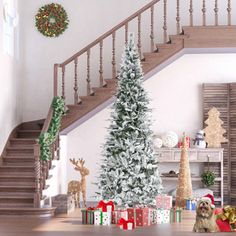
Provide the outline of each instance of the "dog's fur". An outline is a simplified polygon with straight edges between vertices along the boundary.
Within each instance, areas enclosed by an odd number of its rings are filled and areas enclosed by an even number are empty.
[[[196,232],[200,233],[205,232],[218,232],[219,230],[217,225],[216,222],[214,211],[214,207],[212,207],[210,202],[207,200],[201,200],[197,203],[196,214],[196,221],[194,225],[193,231]]]

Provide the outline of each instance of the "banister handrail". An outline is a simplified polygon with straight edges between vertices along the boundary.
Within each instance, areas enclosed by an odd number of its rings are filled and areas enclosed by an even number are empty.
[[[42,129],[41,132],[41,134],[47,132],[48,129],[53,115],[53,111],[52,106],[50,106],[47,116]]]
[[[106,38],[112,35],[112,33],[118,30],[124,26],[129,22],[133,20],[133,19],[137,17],[145,11],[153,6],[161,0],[153,0],[153,1],[146,5],[126,19],[102,35],[94,41],[69,58],[59,65],[61,67],[65,66],[74,60],[78,57],[83,54]]]

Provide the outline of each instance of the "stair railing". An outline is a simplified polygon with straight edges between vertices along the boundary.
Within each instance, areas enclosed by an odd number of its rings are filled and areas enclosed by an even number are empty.
[[[154,6],[161,0],[154,0],[149,3],[116,26],[101,36],[84,48],[62,63],[54,65],[54,96],[58,96],[59,69],[61,69],[61,76],[60,80],[61,88],[61,95],[64,99],[66,98],[65,89],[66,78],[65,77],[66,69],[69,64],[73,63],[74,78],[73,85],[74,103],[75,105],[81,102],[79,97],[78,86],[78,63],[82,55],[86,55],[86,62],[87,66],[86,71],[87,95],[94,95],[94,92],[91,86],[91,49],[98,45],[99,49],[99,81],[100,87],[105,87],[106,83],[104,79],[104,68],[103,64],[104,58],[103,52],[104,44],[105,39],[111,37],[112,47],[111,46],[112,59],[111,63],[112,79],[115,79],[117,76],[117,71],[116,64],[117,66],[116,57],[116,35],[118,30],[124,28],[124,41],[127,42],[128,38],[129,24],[132,20],[137,19],[138,27],[138,45],[137,45],[140,56],[142,52],[141,31],[141,26],[142,14],[147,11],[150,11],[150,50],[152,53],[155,49],[154,38]],[[167,40],[166,11],[164,14],[165,24],[163,27]],[[164,0],[165,4],[164,8],[166,9],[167,0]]]
[[[36,142],[34,146],[34,153],[35,161],[34,165],[35,171],[35,186],[34,201],[34,205],[35,209],[40,207],[40,202],[42,198],[42,192],[44,188],[45,190],[46,180],[48,177],[49,173],[49,169],[50,169],[52,164],[52,160],[59,159],[59,135],[57,135],[57,137],[56,141],[52,144],[51,149],[51,154],[52,158],[48,161],[42,161],[40,157],[40,147],[39,140],[36,140]],[[42,128],[41,133],[42,134],[48,131],[52,119],[53,113],[52,104],[51,106],[46,119]]]
[[[150,10],[150,33],[148,36],[150,39],[150,52],[154,52],[157,48],[156,48],[154,39],[157,39],[154,34],[156,27],[154,14],[154,10],[157,3],[162,2],[157,6],[162,8],[163,15],[158,18],[158,25],[161,25],[163,33],[163,43],[168,43],[168,21],[167,17],[168,13],[168,3],[176,6],[176,15],[171,17],[175,17],[176,25],[176,34],[181,34],[181,29],[180,0],[173,1],[163,0],[153,0],[142,8],[104,34],[72,56],[60,64],[54,64],[54,96],[60,95],[65,99],[67,95],[66,92],[66,83],[68,83],[66,77],[66,72],[69,65],[73,67],[73,101],[75,105],[81,102],[79,91],[81,84],[79,86],[79,75],[81,75],[79,67],[79,62],[83,61],[82,56],[86,57],[86,76],[87,95],[95,95],[91,85],[91,63],[92,49],[98,49],[99,57],[98,73],[99,75],[99,83],[100,87],[106,87],[106,82],[104,78],[104,49],[108,42],[108,37],[111,41],[111,59],[111,63],[110,68],[105,68],[111,70],[111,78],[114,79],[117,77],[117,64],[116,60],[117,50],[117,40],[118,30],[124,30],[124,42],[127,42],[128,38],[128,32],[130,29],[131,21],[137,20],[137,48],[141,58],[142,56],[143,47],[142,43],[143,37],[148,35],[142,35],[142,25],[143,13],[148,13]],[[186,25],[193,26],[197,25],[194,21],[194,13],[195,15],[194,7],[196,3],[200,9],[198,17],[202,16],[202,20],[197,23],[203,26],[207,26],[207,15],[208,11],[207,6],[208,1],[204,0],[195,1],[191,0],[186,0],[185,9],[187,5],[187,11],[189,14],[189,19]],[[213,13],[214,21],[213,26],[219,26],[219,0],[211,0],[213,3]],[[231,0],[226,0],[227,8],[226,6],[227,25],[231,27],[232,21],[232,7]],[[67,88],[68,92],[71,88]]]

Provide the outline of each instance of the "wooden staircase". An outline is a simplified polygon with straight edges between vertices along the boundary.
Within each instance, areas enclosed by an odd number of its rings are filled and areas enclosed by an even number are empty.
[[[41,120],[36,122],[30,122],[29,124],[25,123],[17,127],[11,135],[5,148],[4,152],[2,156],[2,161],[0,167],[0,215],[30,215],[51,216],[54,212],[54,208],[50,207],[40,208],[34,208],[35,180],[35,166],[34,145],[36,144],[36,140],[39,136],[42,126]]]
[[[116,34],[118,30],[124,29],[125,35],[125,43],[128,39],[129,23],[134,20],[138,20],[138,50],[142,59],[142,65],[144,74],[148,73],[181,51],[187,48],[236,47],[236,27],[231,26],[230,4],[228,8],[228,26],[219,26],[217,18],[215,26],[207,26],[203,14],[203,26],[193,26],[192,1],[190,1],[190,26],[186,27],[182,27],[183,31],[181,33],[179,14],[179,0],[177,4],[176,30],[177,34],[168,36],[167,31],[167,17],[166,13],[167,1],[164,0],[163,37],[163,43],[154,44],[154,6],[158,6],[159,0],[154,0],[106,33],[62,63],[54,65],[54,96],[62,96],[67,102],[67,96],[65,86],[68,81],[66,72],[67,65],[73,66],[74,72],[68,76],[69,78],[73,78],[73,87],[70,91],[74,98],[74,102],[66,103],[68,110],[62,121],[61,132],[96,109],[101,105],[113,97],[117,87],[116,46]],[[38,140],[40,133],[47,131],[52,117],[52,109],[50,108],[46,119],[22,124],[15,129],[10,136],[2,155],[2,162],[0,165],[0,215],[37,215],[46,216],[53,215],[54,209],[50,207],[46,208],[40,206],[40,202],[43,198],[42,190],[46,188],[45,182],[48,177],[48,171],[52,167],[51,162],[44,163],[40,159],[40,152]],[[149,52],[141,52],[142,48],[141,41],[141,14],[150,10],[151,21],[150,36],[149,34],[151,49]],[[103,64],[104,58],[103,45],[105,41],[109,36],[112,40],[112,62],[110,66],[111,72],[110,79],[104,79],[104,73],[105,68]],[[98,74],[99,86],[92,88],[91,81],[91,48],[98,47],[100,51],[98,61],[99,69]],[[78,69],[81,56],[86,56],[87,60],[86,77],[87,94],[79,94],[79,78]],[[52,153],[58,152],[59,143],[58,140],[53,145]],[[203,4],[203,13],[206,11]]]

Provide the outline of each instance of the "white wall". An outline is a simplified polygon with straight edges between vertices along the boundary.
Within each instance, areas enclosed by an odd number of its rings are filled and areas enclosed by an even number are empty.
[[[153,129],[157,134],[161,134],[171,130],[177,132],[179,136],[184,131],[193,138],[196,131],[202,128],[202,100],[201,87],[202,83],[236,82],[235,68],[236,58],[236,54],[201,54],[195,55],[191,54],[183,56],[146,81],[145,86],[151,100],[150,107],[153,109],[152,114],[154,120]],[[72,157],[83,157],[86,161],[86,165],[90,170],[87,186],[89,200],[92,200],[97,187],[91,183],[96,182],[96,177],[101,157],[101,146],[105,141],[105,137],[107,133],[106,127],[109,127],[110,109],[108,108],[103,110],[68,134],[67,138],[68,144],[67,150],[68,150],[67,158]],[[75,172],[69,163],[68,170],[68,178],[67,183],[71,180],[80,178],[79,174]],[[172,169],[178,170],[178,166],[172,165]],[[163,171],[163,165],[161,170]]]
[[[52,98],[53,74],[53,64],[62,62],[104,33],[144,5],[150,0],[136,0],[134,5],[132,0],[72,0],[58,0],[57,3],[62,4],[68,14],[70,22],[67,30],[59,38],[48,38],[39,33],[35,27],[35,22],[34,17],[40,7],[52,1],[47,0],[33,1],[31,0],[23,0],[20,14],[22,21],[22,32],[24,42],[21,46],[23,47],[24,53],[24,99],[23,118],[25,121],[37,119],[45,117]],[[85,77],[79,78],[80,80]]]
[[[2,9],[3,5],[3,0],[0,0],[0,26],[1,24],[0,31],[0,85],[1,83],[0,90],[0,154],[1,154],[6,142],[9,135],[13,128],[20,123],[22,119],[21,114],[22,114],[21,110],[22,106],[22,94],[21,90],[22,78],[20,68],[20,63],[19,59],[14,58],[4,53],[3,48],[3,13]],[[17,36],[16,38],[16,46],[17,44]]]

